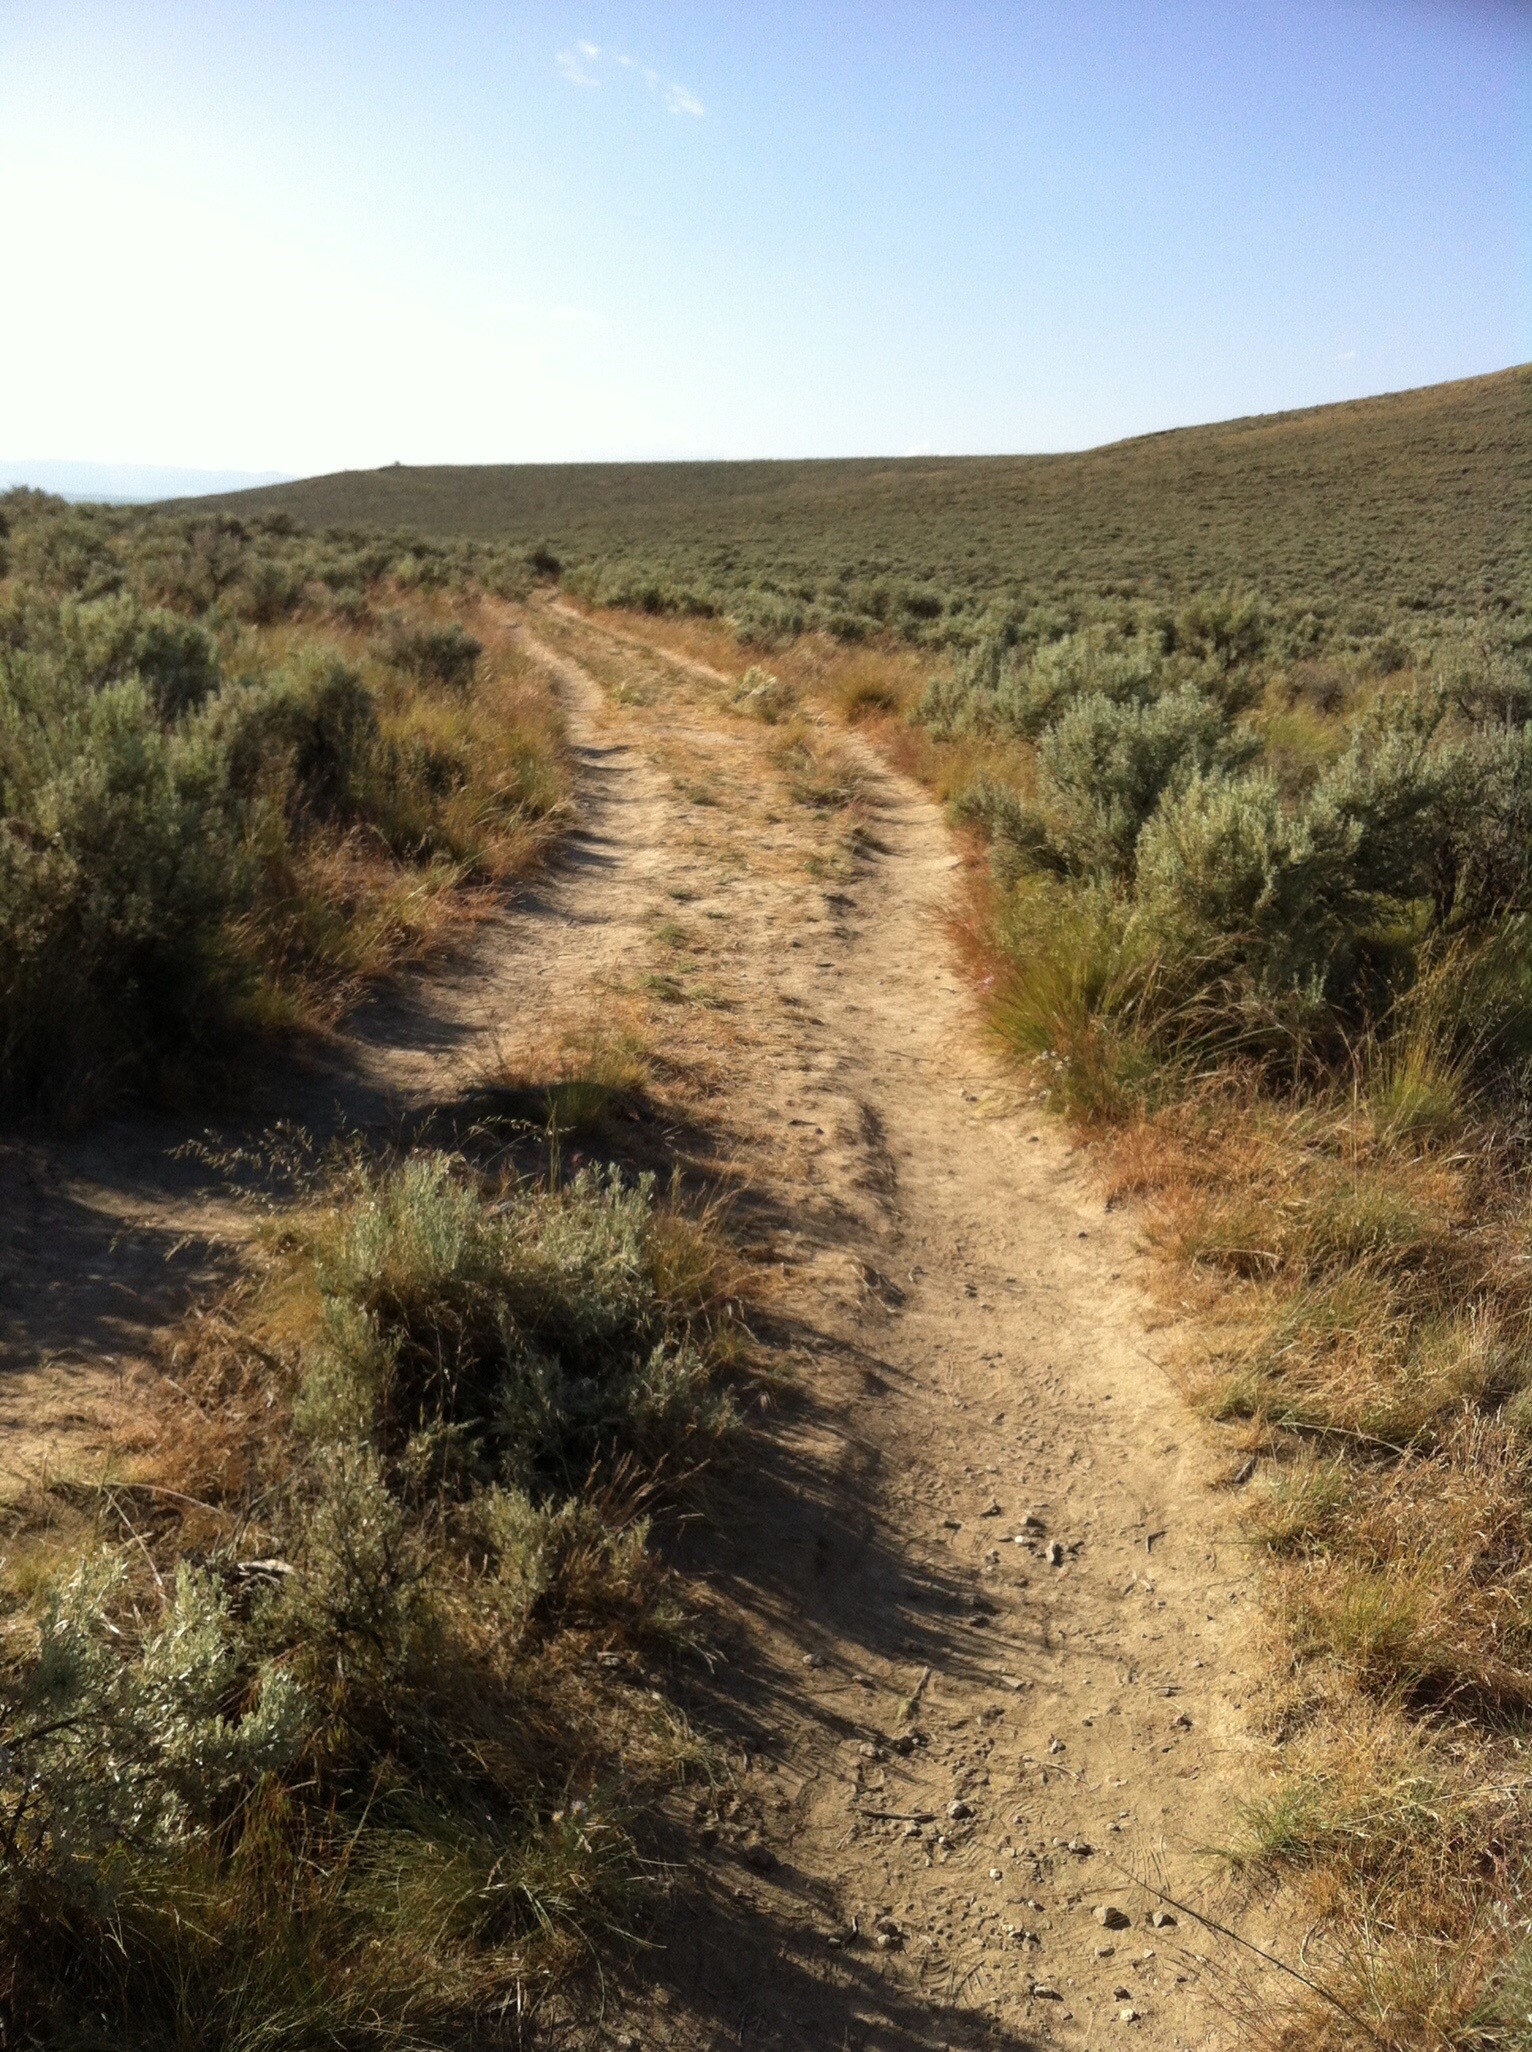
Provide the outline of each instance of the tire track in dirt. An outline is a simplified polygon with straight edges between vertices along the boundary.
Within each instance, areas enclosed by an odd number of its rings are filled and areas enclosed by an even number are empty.
[[[1202,2048],[1239,2041],[1205,1996],[1213,1963],[1195,1925],[1132,1884],[1134,1875],[1227,1914],[1207,1847],[1231,1835],[1230,1791],[1245,1772],[1248,1570],[1211,1485],[1214,1452],[1157,1365],[1131,1222],[1104,1210],[1084,1166],[987,1055],[946,941],[956,856],[935,805],[850,737],[864,782],[864,849],[828,891],[786,870],[768,806],[770,739],[721,711],[721,689],[694,664],[671,666],[674,695],[624,719],[636,753],[667,752],[676,778],[732,777],[729,833],[751,837],[753,871],[726,876],[727,946],[718,949],[727,1028],[704,1026],[727,1069],[717,1114],[771,1224],[757,1249],[780,1268],[780,1332],[795,1348],[803,1403],[787,1403],[731,1485],[722,1544],[699,1546],[695,1566],[724,1619],[729,1677],[698,1706],[737,1740],[737,1819],[696,1819],[709,1873],[670,1940],[671,2007],[649,2018],[641,2043],[802,2045],[1089,2044],[1129,2024],[1142,2044]],[[611,660],[619,641],[565,618],[559,635]]]

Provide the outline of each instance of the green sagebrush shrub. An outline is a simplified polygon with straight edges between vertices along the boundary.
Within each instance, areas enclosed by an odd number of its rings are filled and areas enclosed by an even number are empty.
[[[234,606],[239,616],[257,625],[266,626],[291,617],[301,608],[305,594],[306,581],[302,565],[266,557],[249,564],[235,589]]]
[[[1505,1052],[1524,1045],[1529,999],[1523,914],[1532,911],[1532,726],[1517,723],[1517,678],[1502,659],[1388,692],[1355,721],[1343,748],[1306,784],[1294,790],[1258,763],[1259,731],[1189,684],[1144,700],[1079,693],[1036,734],[1032,797],[981,784],[965,795],[961,807],[991,834],[998,878],[1013,891],[1028,872],[1107,887],[1115,908],[1107,921],[1049,919],[1033,934],[1040,898],[1031,891],[1014,939],[1050,961],[1088,930],[1093,960],[1110,933],[1111,976],[1076,979],[1076,990],[1111,989],[1117,1012],[1162,1048],[1335,1049],[1394,1010],[1424,966],[1450,947],[1464,975],[1484,985],[1484,1032],[1454,1027],[1456,1046]],[[1016,1031],[1036,1041],[1036,1023]]]
[[[657,1215],[651,1179],[627,1185],[616,1172],[583,1171],[559,1200],[523,1195],[490,1214],[448,1159],[426,1154],[380,1180],[363,1180],[353,1204],[315,1248],[314,1263],[327,1310],[323,1340],[310,1359],[298,1406],[307,1429],[359,1433],[397,1454],[422,1433],[444,1435],[429,1458],[524,1487],[577,1477],[602,1441],[613,1436],[654,1453],[657,1437],[725,1417],[705,1395],[709,1378],[703,1358],[684,1331],[685,1311],[661,1286],[656,1263]]]
[[[227,765],[228,789],[244,805],[263,793],[277,801],[294,828],[306,821],[347,821],[365,816],[378,769],[381,727],[373,697],[359,673],[322,648],[307,650],[278,672],[243,681],[209,708],[205,726],[210,741]]]
[[[1304,808],[1314,817],[1330,813],[1355,829],[1354,875],[1358,891],[1375,899],[1424,905],[1433,927],[1475,927],[1532,902],[1532,727],[1496,717],[1465,720],[1459,712],[1466,694],[1435,684],[1387,697],[1357,725],[1345,750],[1317,783]],[[1495,698],[1496,713],[1509,700]]]
[[[1258,600],[1226,598],[1193,600],[1176,612],[1130,619],[1118,628],[1099,624],[1069,631],[1039,610],[985,627],[947,672],[934,675],[913,716],[938,736],[1007,734],[1034,741],[1078,700],[1090,697],[1121,705],[1143,705],[1191,687],[1230,716],[1248,709],[1258,697],[1264,679],[1258,663],[1268,646],[1268,615]]]
[[[1444,736],[1397,707],[1379,731],[1359,736],[1304,800],[1295,802],[1267,775],[1197,775],[1181,793],[1167,795],[1138,841],[1130,931],[1140,945],[1183,968],[1170,981],[1177,986],[1241,983],[1265,999],[1289,1001],[1316,1019],[1326,1011],[1336,1023],[1386,1011],[1433,935],[1489,935],[1499,919],[1532,903],[1532,730],[1480,730]]]
[[[1038,810],[1011,787],[982,776],[955,795],[948,808],[956,820],[976,826],[990,844],[992,865],[996,878],[1004,888],[1015,884],[1026,871],[1060,871],[1062,867],[1058,851]]]
[[[496,719],[476,687],[480,645],[457,624],[396,625],[401,684],[373,683],[377,640],[351,665],[302,628],[277,636],[255,632],[300,612],[362,625],[403,585],[446,587],[529,576],[515,551],[366,534],[306,535],[289,519],[78,508],[25,491],[0,495],[7,557],[0,592],[0,1105],[87,1109],[89,1100],[196,1069],[244,1023],[287,1023],[405,944],[428,923],[427,905],[456,865],[515,865],[535,839],[522,827],[549,814],[562,795],[548,729]],[[430,891],[411,894],[391,867],[405,862],[434,870]]]
[[[48,600],[23,588],[0,607],[0,650],[13,656],[27,651],[46,671],[48,688],[68,698],[134,677],[143,684],[161,721],[171,722],[200,705],[221,683],[217,644],[204,627],[163,609],[149,608],[133,597],[121,595],[92,601]]]
[[[473,782],[472,733],[386,728],[363,676],[321,647],[301,651],[280,669],[221,683],[214,644],[202,628],[115,601],[54,611],[22,632],[13,613],[0,640],[0,1101],[81,1105],[125,1083],[141,1083],[207,1056],[234,1025],[259,967],[245,936],[273,897],[293,889],[293,858],[313,834],[369,827],[402,860],[456,859],[476,819],[448,820],[447,807]],[[537,800],[534,761],[493,800],[502,812]]]
[[[257,910],[273,873],[271,860],[318,825],[393,819],[398,792],[413,767],[384,750],[372,696],[357,674],[323,653],[304,655],[279,672],[220,688],[201,630],[126,616],[65,621],[66,643],[52,654],[10,651],[0,658],[0,1093],[13,1103],[89,1097],[208,1052],[233,1019],[252,971],[231,940],[233,923]],[[130,662],[140,666],[124,679],[103,683]]]
[[[1131,929],[1145,950],[1193,969],[1204,982],[1242,971],[1266,994],[1289,993],[1317,1000],[1333,994],[1349,969],[1349,953],[1364,902],[1355,877],[1360,828],[1330,808],[1294,813],[1273,779],[1260,774],[1241,777],[1195,775],[1182,792],[1168,798],[1145,828],[1138,850]]]
[[[677,1259],[688,1228],[640,1185],[592,1172],[555,1191],[485,1188],[462,1162],[434,1154],[352,1173],[291,1260],[318,1292],[320,1317],[297,1347],[295,1411],[273,1408],[259,1531],[152,1587],[138,1551],[105,1547],[66,1580],[43,1613],[37,1655],[12,1666],[0,1704],[0,1942],[6,1948],[8,2023],[84,2046],[464,2043],[529,1991],[563,1946],[588,1948],[632,1871],[627,1836],[603,1793],[602,1758],[629,1727],[592,1724],[589,1689],[559,1679],[557,1637],[580,1623],[642,1631],[664,1626],[644,1516],[620,1514],[585,1485],[592,1465],[713,1443],[728,1422],[715,1345],[727,1319],[699,1265]]]
[[[916,718],[941,737],[999,732],[1033,739],[1074,701],[1089,694],[1117,704],[1153,699],[1165,685],[1165,666],[1160,652],[1140,640],[1126,646],[1112,646],[1099,634],[1082,632],[1036,648],[1011,643],[1004,634],[986,637],[956,663],[951,674],[933,678],[916,710]]]
[[[1076,698],[1041,734],[1037,749],[1038,808],[1059,867],[1083,873],[1102,871],[1123,874],[1131,870],[1140,833],[1165,794],[1184,788],[1193,777],[1229,769],[1251,757],[1255,745],[1248,736],[1233,735],[1223,711],[1190,686],[1146,702],[1094,693]]]
[[[1161,612],[1154,625],[1166,654],[1182,653],[1227,675],[1254,662],[1267,650],[1272,634],[1271,610],[1264,600],[1253,594],[1222,593],[1217,595],[1199,594],[1175,610]]]
[[[122,1556],[106,1552],[82,1563],[50,1600],[41,1622],[38,1656],[7,1707],[8,1780],[23,1783],[31,1799],[16,1818],[10,1861],[36,1880],[44,1870],[63,1887],[96,1893],[103,1854],[129,1844],[140,1853],[163,1854],[219,1821],[230,1803],[263,1775],[292,1765],[312,1727],[313,1711],[291,1670],[260,1655],[251,1632],[236,1618],[229,1590],[215,1574],[182,1561],[159,1616],[144,1628],[130,1658],[113,1620],[126,1586]]]
[[[434,626],[395,622],[384,641],[384,658],[400,673],[418,683],[465,694],[472,684],[483,649],[481,643],[457,624]]]
[[[100,1089],[143,1060],[174,1049],[190,1052],[204,1039],[218,1002],[231,994],[231,969],[221,945],[223,923],[249,888],[225,802],[224,765],[204,732],[165,728],[145,687],[136,680],[111,684],[74,702],[49,696],[46,673],[13,666],[0,679],[0,1094],[13,1102]]]

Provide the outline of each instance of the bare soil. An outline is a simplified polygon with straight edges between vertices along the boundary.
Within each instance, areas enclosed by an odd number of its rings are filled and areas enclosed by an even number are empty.
[[[557,678],[576,762],[581,823],[543,879],[477,926],[449,964],[380,993],[322,1060],[257,1082],[218,1146],[251,1141],[279,1114],[317,1133],[388,1128],[462,1102],[487,1075],[543,1075],[566,1034],[638,1019],[655,1055],[655,1088],[635,1133],[724,1198],[759,1281],[759,1332],[778,1373],[712,1506],[682,1539],[679,1560],[715,1655],[689,1681],[688,1713],[727,1750],[730,1778],[675,1812],[676,1869],[654,1948],[560,2042],[678,2047],[1233,2046],[1247,2041],[1225,2007],[1227,1955],[1188,1911],[1241,1919],[1209,1850],[1227,1842],[1256,1751],[1251,1570],[1235,1542],[1213,1443],[1175,1396],[1148,1303],[1130,1215],[1105,1211],[1084,1162],[988,1052],[947,932],[959,858],[933,803],[852,737],[813,730],[817,782],[780,732],[730,710],[725,681],[550,608],[519,629]],[[132,1379],[187,1299],[234,1262],[251,1221],[232,1177],[176,1152],[184,1126],[126,1119],[87,1142],[9,1141],[0,1151],[0,1469],[10,1479],[115,1460],[133,1439]]]

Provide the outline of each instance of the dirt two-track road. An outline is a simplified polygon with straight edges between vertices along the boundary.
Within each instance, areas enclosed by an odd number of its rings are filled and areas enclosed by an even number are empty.
[[[1130,1216],[1105,1210],[1085,1164],[988,1051],[947,934],[959,859],[935,805],[850,735],[827,741],[842,769],[813,785],[777,730],[732,710],[723,680],[546,607],[519,630],[557,678],[576,762],[580,821],[556,864],[445,968],[363,1011],[346,1060],[354,1118],[451,1099],[491,1067],[532,1074],[563,1036],[639,1029],[652,1051],[657,1117],[691,1173],[721,1193],[759,1281],[757,1322],[774,1379],[678,1561],[713,1655],[687,1682],[689,1717],[718,1740],[732,1771],[675,1815],[675,1877],[652,1949],[555,2035],[566,2046],[884,2048],[1073,2046],[1234,2047],[1249,2039],[1228,2005],[1229,1953],[1187,1910],[1242,1917],[1217,1875],[1259,1744],[1246,1686],[1252,1583],[1214,1473],[1218,1454],[1173,1390],[1142,1290]],[[171,1311],[177,1266],[239,1231],[136,1131],[63,1156],[0,1159],[11,1232],[0,1312],[8,1459],[74,1459],[113,1423],[113,1376]],[[72,1325],[49,1343],[49,1307],[73,1304]],[[73,1261],[85,1294],[58,1287]]]

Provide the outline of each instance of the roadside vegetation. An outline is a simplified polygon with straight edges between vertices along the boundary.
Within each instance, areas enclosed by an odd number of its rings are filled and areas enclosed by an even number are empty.
[[[73,508],[39,494],[14,491],[0,500],[0,1108],[78,1118],[126,1092],[165,1094],[212,1080],[261,1034],[328,1023],[362,981],[428,940],[471,901],[471,885],[500,882],[532,861],[559,816],[565,792],[555,713],[544,682],[479,603],[484,589],[522,588],[527,574],[486,551],[415,548],[353,537],[299,538],[287,522]]]
[[[186,1321],[136,1395],[134,1449],[100,1474],[49,1474],[5,1510],[0,1575],[0,2031],[7,2043],[196,2052],[526,2044],[556,2005],[598,2000],[604,1973],[640,1948],[669,1875],[663,1805],[716,1765],[663,1686],[672,1664],[699,1651],[652,1528],[689,1503],[732,1432],[745,1343],[735,1266],[713,1216],[619,1161],[610,1126],[650,1081],[643,1038],[609,1020],[561,1049],[550,1080],[490,1077],[441,1145],[428,1118],[415,1138],[316,1140],[281,1127],[231,1172],[268,1210],[235,1282]],[[522,651],[496,599],[526,591],[532,573],[504,551],[299,535],[287,521],[81,508],[21,492],[0,500],[0,1103],[8,1119],[80,1121],[134,1097],[206,1104],[262,1045],[336,1023],[362,984],[484,908],[543,851],[568,809],[561,730],[546,674]]]
[[[108,1480],[55,1477],[8,1514],[0,1596],[0,2016],[7,2041],[86,2047],[418,2046],[520,2041],[548,1991],[631,1943],[654,1894],[652,1803],[705,1757],[684,1724],[638,1682],[685,1643],[688,1627],[648,1539],[651,1516],[690,1487],[729,1431],[737,1323],[721,1241],[707,1223],[610,1165],[534,1176],[489,1115],[468,1155],[362,1146],[301,1171],[242,1280],[182,1333],[169,1374],[144,1388],[139,1457]],[[15,492],[0,501],[0,1109],[75,1123],[131,1097],[206,1101],[265,1042],[334,1023],[364,981],[430,943],[538,857],[567,807],[559,725],[549,689],[487,600],[526,589],[527,568],[497,551],[298,535],[287,522],[107,511]],[[555,1128],[595,1119],[612,1079],[580,1061],[542,1113]]]
[[[710,1223],[609,1166],[528,1180],[481,1133],[475,1159],[431,1151],[333,1160],[278,1217],[244,1283],[188,1329],[155,1400],[158,1442],[135,1476],[51,1490],[11,1534],[4,1585],[7,1665],[0,1778],[0,2006],[10,2038],[82,2048],[446,2047],[524,2043],[550,1992],[638,1943],[663,1883],[652,1813],[661,1795],[708,1772],[708,1753],[653,1686],[690,1631],[649,1539],[652,1515],[693,1484],[734,1423],[727,1380],[740,1337],[730,1264]]]
[[[1525,1277],[1532,1033],[1532,679],[1525,655],[1474,633],[1385,673],[1270,657],[1250,606],[1203,607],[1192,631],[1068,641],[1027,658],[982,657],[926,691],[913,714],[935,752],[992,736],[998,775],[976,763],[950,801],[991,847],[991,875],[972,928],[997,1031],[1099,1149],[1112,1192],[1148,1201],[1148,1229],[1204,1315],[1204,1345],[1186,1367],[1192,1393],[1235,1437],[1253,1541],[1269,1556],[1284,1690],[1275,1718],[1288,1778],[1253,1806],[1240,1862],[1304,1878],[1325,1921],[1306,1958],[1340,2006],[1293,2027],[1398,2046],[1525,2042],[1527,1779],[1522,1761],[1532,1674],[1525,1610],[1532,1559],[1532,1308]]]

